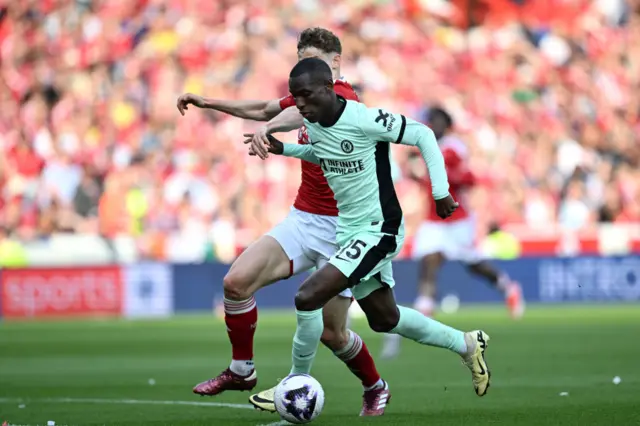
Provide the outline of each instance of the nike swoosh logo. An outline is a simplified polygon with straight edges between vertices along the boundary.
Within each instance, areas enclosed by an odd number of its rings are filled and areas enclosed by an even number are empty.
[[[311,353],[310,354],[302,355],[298,356],[301,358],[306,358],[311,356],[315,354]]]
[[[478,365],[480,369],[480,373],[481,375],[485,375],[486,373],[485,369],[484,369],[481,361],[479,359],[478,361]]]
[[[322,141],[317,141],[313,142],[313,141],[308,142],[312,145],[314,145],[319,143]]]

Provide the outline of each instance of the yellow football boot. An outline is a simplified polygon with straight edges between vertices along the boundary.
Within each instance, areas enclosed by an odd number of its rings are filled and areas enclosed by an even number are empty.
[[[468,349],[467,354],[463,356],[463,363],[470,369],[472,376],[472,380],[476,394],[479,396],[484,396],[489,388],[491,375],[490,371],[485,360],[485,353],[490,337],[482,331],[477,330],[465,333],[465,340]]]

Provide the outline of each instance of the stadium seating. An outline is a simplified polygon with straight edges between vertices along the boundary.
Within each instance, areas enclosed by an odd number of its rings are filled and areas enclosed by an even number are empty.
[[[617,0],[585,2],[486,0],[471,14],[463,13],[468,2],[386,2],[242,0],[227,9],[226,2],[171,0],[114,0],[106,2],[42,2],[10,2],[0,9],[0,227],[0,240],[11,238],[37,258],[43,244],[57,244],[53,235],[66,234],[66,243],[91,248],[101,260],[111,256],[103,241],[118,237],[126,257],[188,261],[215,258],[226,261],[285,216],[299,183],[299,167],[293,159],[275,158],[263,163],[246,155],[241,133],[255,129],[255,124],[191,108],[183,118],[174,107],[177,96],[186,91],[224,98],[276,98],[286,94],[286,74],[295,61],[296,32],[310,25],[334,29],[343,41],[343,75],[358,86],[366,104],[381,104],[421,120],[430,105],[439,104],[453,113],[459,133],[470,147],[471,167],[481,182],[466,200],[477,212],[481,240],[494,223],[526,240],[526,236],[554,233],[554,239],[578,235],[626,235],[628,250],[638,250],[638,242],[618,224],[640,225],[640,16]],[[409,149],[395,146],[393,156],[404,176],[396,184],[407,219],[408,236],[425,215],[420,186],[406,177]],[[555,3],[579,5],[562,13],[546,13]],[[614,223],[618,231],[600,228],[600,223]]]

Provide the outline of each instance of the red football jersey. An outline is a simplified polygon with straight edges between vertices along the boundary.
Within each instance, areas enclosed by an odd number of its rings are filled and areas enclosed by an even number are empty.
[[[450,222],[464,219],[468,217],[469,213],[466,207],[465,193],[467,189],[475,183],[475,178],[468,168],[466,164],[468,157],[467,149],[463,142],[457,138],[452,136],[446,136],[441,139],[439,143],[445,162],[450,187],[449,191],[454,200],[458,202],[459,206],[456,210],[446,221]],[[431,207],[427,219],[429,221],[439,221],[443,220],[437,214],[432,196],[430,180],[426,181],[428,198]]]
[[[305,161],[301,161],[301,183],[294,204],[295,208],[312,214],[334,216],[338,215],[337,203],[324,175],[321,169],[318,165]],[[360,101],[352,86],[347,82],[343,80],[337,80],[334,84],[334,89],[337,94],[348,100]],[[295,106],[295,99],[290,95],[280,100],[280,106],[283,110],[289,107]],[[308,138],[306,127],[304,126],[299,129],[298,144],[308,144]]]

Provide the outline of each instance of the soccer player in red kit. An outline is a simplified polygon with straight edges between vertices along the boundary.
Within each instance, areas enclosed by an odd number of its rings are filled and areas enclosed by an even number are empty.
[[[428,124],[437,138],[444,157],[450,184],[450,193],[461,205],[450,217],[442,221],[433,210],[417,231],[414,241],[412,257],[420,262],[419,292],[413,307],[428,317],[434,314],[438,272],[445,260],[455,260],[463,262],[471,273],[483,278],[504,295],[507,306],[512,316],[516,318],[523,316],[525,305],[520,285],[510,279],[506,273],[497,270],[481,256],[475,246],[476,227],[473,213],[469,211],[465,199],[467,191],[475,184],[475,177],[467,166],[468,152],[465,144],[452,133],[453,120],[448,112],[440,108],[431,108],[428,115]],[[399,339],[392,335],[385,335],[382,358],[394,358],[399,352]]]
[[[257,377],[253,361],[253,340],[257,322],[257,309],[254,294],[260,288],[312,268],[323,266],[336,251],[336,230],[338,210],[333,195],[319,166],[303,161],[301,166],[302,178],[297,197],[288,217],[247,248],[232,265],[223,282],[225,319],[232,348],[231,365],[216,377],[195,386],[194,392],[201,395],[216,395],[227,390],[251,390],[256,386]],[[365,390],[361,416],[377,416],[384,414],[385,404],[379,404],[388,391],[365,344],[357,334],[346,327],[348,309],[352,300],[351,290],[346,290],[324,307],[324,330],[321,341],[361,380]],[[210,99],[186,93],[178,99],[178,108],[182,115],[189,105],[217,110],[237,117],[269,122],[255,134],[246,137],[264,138],[271,133],[299,129],[299,144],[308,143],[306,131],[292,96],[268,101],[233,101]],[[301,33],[297,46],[299,59],[314,57],[324,60],[333,70],[335,81],[334,90],[346,99],[359,100],[353,88],[339,76],[342,48],[339,38],[324,28],[310,28]],[[250,402],[259,409],[275,412],[272,388],[249,397]],[[303,370],[312,368],[309,360],[294,360],[294,369]]]

